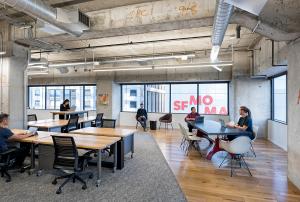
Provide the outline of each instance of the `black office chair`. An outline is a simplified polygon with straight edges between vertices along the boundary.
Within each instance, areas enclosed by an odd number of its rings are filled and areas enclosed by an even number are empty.
[[[83,172],[86,167],[87,167],[87,163],[90,158],[89,155],[78,156],[78,153],[76,145],[73,137],[67,136],[52,136],[53,142],[54,143],[55,155],[54,161],[53,168],[56,169],[63,171],[67,175],[60,176],[55,178],[52,182],[52,184],[56,185],[58,179],[63,179],[68,178],[60,185],[61,186],[57,189],[56,194],[60,194],[62,192],[62,188],[71,180],[75,183],[76,179],[82,183],[83,184],[82,188],[84,191],[87,187],[86,183],[80,176],[79,178],[79,174],[84,175],[88,175],[91,180],[93,177],[93,173],[91,172]]]
[[[62,130],[63,133],[67,133],[71,131],[79,129],[78,128],[78,121],[79,117],[77,116],[70,116],[70,118],[68,122],[67,126],[63,127]]]
[[[102,122],[101,127],[106,128],[115,128],[116,122],[116,120],[114,119],[102,119]]]
[[[1,177],[7,176],[6,177],[6,182],[10,182],[11,181],[11,177],[9,173],[8,172],[9,169],[12,168],[16,161],[16,154],[15,156],[16,149],[12,148],[14,149],[10,149],[1,153],[0,154],[0,167]]]
[[[95,120],[93,122],[92,120],[91,126],[94,127],[101,127],[102,123],[102,119],[104,114],[102,113],[98,113]]]
[[[28,123],[30,121],[37,121],[37,117],[36,114],[31,114],[27,115],[27,119]]]

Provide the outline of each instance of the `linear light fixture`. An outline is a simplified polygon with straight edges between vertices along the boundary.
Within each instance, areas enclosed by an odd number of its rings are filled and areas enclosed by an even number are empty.
[[[215,65],[210,66],[217,70],[221,72],[222,70],[222,69]]]
[[[28,76],[39,75],[45,75],[50,73],[47,71],[42,71],[40,72],[28,72],[27,74]]]
[[[187,60],[189,58],[195,57],[195,54],[178,54],[174,55],[170,55],[158,56],[140,57],[132,58],[121,59],[111,60],[103,61],[103,63],[108,63],[125,62],[131,62],[135,61],[139,62],[142,61],[155,60],[172,59],[176,59]]]
[[[215,62],[217,59],[219,53],[220,47],[221,46],[213,46],[211,51],[210,58],[212,62]]]
[[[28,66],[27,69],[47,69],[48,67],[49,66],[39,65],[35,65],[33,66]]]
[[[52,67],[64,67],[73,66],[88,65],[99,65],[99,62],[95,61],[96,62],[78,62],[64,63],[50,64],[47,66]]]
[[[4,51],[0,51],[0,55],[5,55],[7,53]]]
[[[30,66],[37,66],[46,65],[49,63],[45,62],[31,62],[27,65]]]
[[[187,68],[204,67],[212,67],[218,70],[218,71],[222,71],[223,70],[217,67],[219,67],[224,66],[222,67],[227,66],[232,66],[232,63],[203,63],[201,64],[196,64],[180,65],[176,66],[172,65],[164,66],[157,66],[153,68],[156,69],[172,69],[177,68],[175,69],[180,68]]]
[[[92,71],[97,72],[105,72],[120,71],[127,71],[142,70],[150,70],[154,68],[150,67],[145,67],[139,68],[122,67],[118,68],[109,68],[95,69]]]

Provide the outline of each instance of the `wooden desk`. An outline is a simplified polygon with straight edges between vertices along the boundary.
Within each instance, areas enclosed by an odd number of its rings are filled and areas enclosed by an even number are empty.
[[[113,146],[114,150],[114,163],[113,170],[114,172],[116,167],[117,153],[117,147],[115,144],[122,138],[118,137],[109,137],[97,136],[87,135],[63,133],[55,133],[55,135],[62,136],[71,136],[73,137],[76,144],[77,148],[84,149],[96,150],[98,151],[97,160],[97,168],[98,166],[97,173],[97,177],[96,186],[99,186],[100,182],[101,172],[101,150],[106,148],[110,146]],[[51,136],[46,137],[35,140],[35,144],[44,145],[53,145],[53,141]],[[43,151],[39,154],[43,155]],[[43,159],[43,156],[40,156],[41,159]],[[49,155],[45,156],[49,158]],[[51,159],[46,159],[49,160]]]
[[[86,110],[82,110],[80,111],[55,111],[49,112],[52,114],[53,118],[54,119],[55,119],[55,115],[64,115],[64,119],[66,119],[67,115],[83,114],[86,113],[88,118],[88,111]]]
[[[131,152],[131,157],[133,157],[134,149],[134,133],[138,131],[133,129],[117,128],[106,128],[86,127],[88,128],[84,128],[77,130],[69,132],[72,133],[98,136],[115,137],[120,137],[121,139],[117,144],[117,153],[118,151],[117,160],[117,169],[122,169],[124,166],[124,156],[130,152]]]
[[[48,132],[38,131],[38,134],[24,139],[15,140],[18,142],[27,143],[31,144],[31,164],[30,169],[31,167],[30,173],[32,173],[34,171],[35,167],[35,153],[34,153],[36,141],[37,141],[44,138],[51,137],[49,136],[56,134],[52,132]],[[28,132],[28,130],[20,129],[12,129],[12,132],[15,134],[19,134]]]
[[[51,119],[47,119],[45,120],[31,121],[26,124],[30,127],[38,127],[39,129],[39,130],[51,132],[61,132],[61,128],[67,126],[68,122],[68,120]],[[90,123],[95,120],[96,117],[94,116],[90,117],[79,118],[78,122],[81,127],[85,127],[85,124]]]

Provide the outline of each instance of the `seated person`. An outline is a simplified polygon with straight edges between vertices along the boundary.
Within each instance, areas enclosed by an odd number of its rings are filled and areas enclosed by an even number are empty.
[[[186,123],[187,121],[187,125],[190,133],[191,132],[192,132],[193,127],[194,129],[193,125],[188,122],[189,121],[195,121],[196,117],[200,116],[200,114],[196,112],[196,108],[195,107],[191,107],[191,113],[189,113],[185,118]]]
[[[8,128],[8,119],[9,115],[4,113],[1,113],[0,116],[0,153],[6,151],[11,148],[16,148],[12,146],[9,141],[17,140],[19,139],[23,139],[29,137],[33,135],[32,133],[20,134],[15,134],[9,129]],[[21,143],[20,146],[20,148],[17,148],[17,150],[15,154],[16,156],[16,161],[15,166],[19,168],[21,168],[26,157],[29,153],[30,149],[30,144],[25,143]]]
[[[247,133],[247,134],[251,140],[254,139],[253,128],[252,124],[251,111],[247,107],[243,106],[241,106],[239,110],[240,116],[240,117],[237,124],[231,125],[232,124],[227,124],[228,127],[236,128],[240,129],[244,131],[248,131],[250,133]],[[244,135],[246,134],[243,134],[239,135],[230,135],[228,136],[228,140],[230,141],[242,135]]]
[[[64,100],[62,104],[60,106],[60,111],[70,111],[70,106],[69,105],[70,101],[67,99],[65,100]],[[64,115],[59,115],[59,119],[64,119]],[[68,119],[70,117],[67,116],[66,118]]]
[[[144,107],[143,103],[141,103],[136,115],[136,120],[141,124],[144,129],[145,132],[146,129],[147,116],[147,112],[144,108]]]

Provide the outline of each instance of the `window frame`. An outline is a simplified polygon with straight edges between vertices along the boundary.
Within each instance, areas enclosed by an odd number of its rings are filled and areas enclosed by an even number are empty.
[[[48,108],[47,103],[47,87],[63,87],[63,100],[65,100],[65,87],[68,86],[82,86],[83,88],[83,101],[82,99],[83,106],[83,110],[85,110],[85,87],[88,86],[95,86],[97,88],[97,85],[95,84],[67,84],[61,85],[57,84],[53,85],[43,85],[37,84],[39,85],[28,85],[27,88],[27,108],[31,109],[30,108],[30,102],[29,104],[30,96],[29,92],[30,87],[44,87],[45,89],[45,95],[44,93],[45,98],[45,102],[44,104],[45,108],[41,109],[34,109],[37,110],[58,110],[56,109],[52,109]],[[96,96],[96,104],[97,102],[97,94]],[[94,111],[97,109],[92,109],[94,110],[90,110],[90,111]],[[96,106],[97,108],[97,103]],[[97,89],[95,90],[97,91]]]
[[[277,74],[269,78],[270,79],[271,89],[271,119],[272,121],[287,125],[288,123],[288,72],[282,72],[284,73]],[[275,119],[275,115],[274,104],[274,79],[285,75],[286,77],[286,120],[285,122],[281,120]]]
[[[124,111],[123,108],[123,85],[143,85],[144,87],[144,101],[145,103],[146,95],[146,85],[169,85],[169,91],[170,89],[169,96],[169,107],[168,112],[147,112],[149,113],[153,113],[162,114],[171,113],[171,108],[172,107],[171,102],[172,84],[197,84],[197,98],[199,94],[199,84],[218,84],[222,83],[227,85],[227,114],[205,114],[205,116],[217,116],[215,115],[222,116],[230,116],[230,109],[229,111],[230,101],[229,97],[230,95],[230,81],[226,80],[221,80],[219,81],[201,81],[195,82],[197,81],[191,82],[154,82],[140,83],[142,82],[134,83],[120,83],[121,89],[121,93],[120,100],[121,98],[120,112],[125,112],[134,113],[136,112]],[[172,113],[173,114],[187,114],[185,113]],[[197,105],[197,113],[199,109],[199,105]],[[146,110],[148,107],[149,106],[145,106]]]

